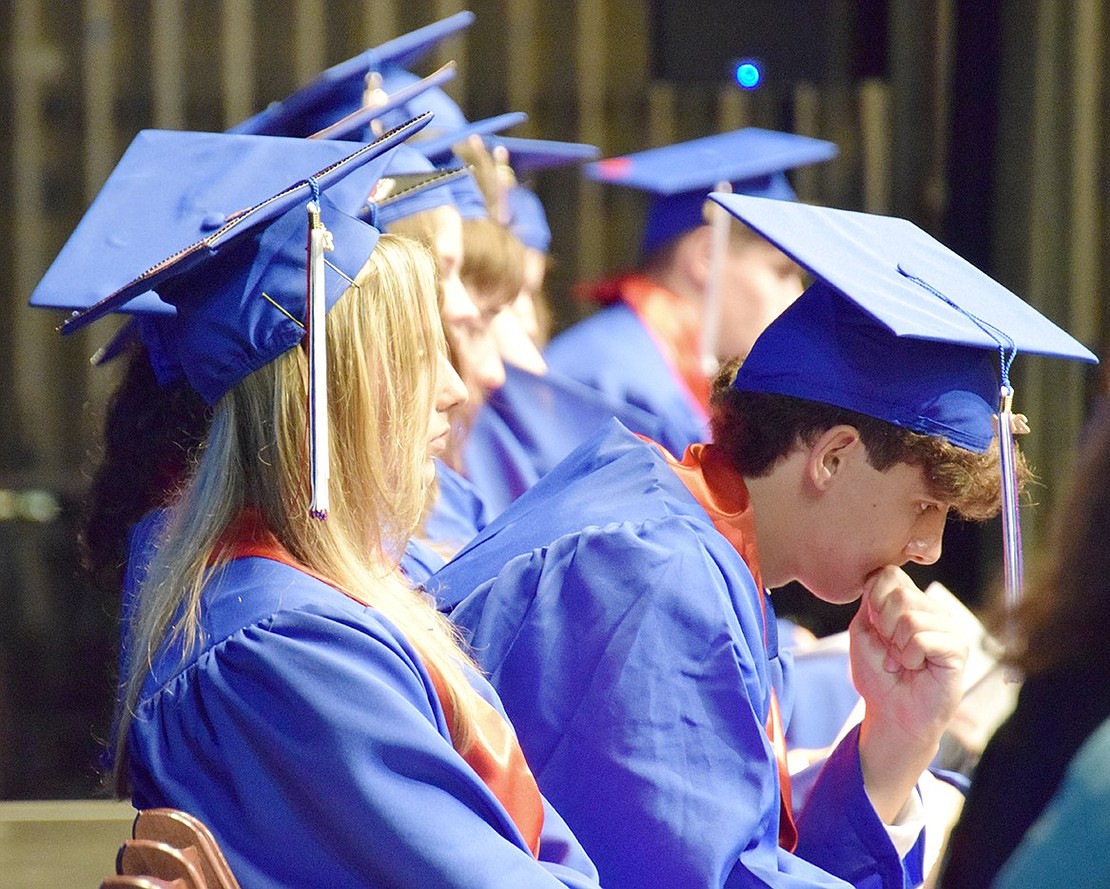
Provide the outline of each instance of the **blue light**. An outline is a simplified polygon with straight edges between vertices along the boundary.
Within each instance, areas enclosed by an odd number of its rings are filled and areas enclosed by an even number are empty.
[[[762,74],[757,62],[746,60],[736,63],[734,74],[737,83],[741,87],[748,90],[757,88],[761,84]]]

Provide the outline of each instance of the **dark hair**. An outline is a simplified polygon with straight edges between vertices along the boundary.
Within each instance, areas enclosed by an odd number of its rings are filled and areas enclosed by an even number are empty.
[[[727,362],[714,382],[712,427],[714,446],[724,452],[741,473],[752,478],[765,475],[800,443],[810,445],[825,431],[837,425],[850,425],[859,431],[870,465],[881,472],[900,462],[923,467],[933,497],[950,505],[959,516],[977,521],[993,516],[1000,509],[1001,489],[999,462],[996,445],[983,454],[956,447],[940,437],[921,434],[854,411],[822,403],[774,393],[739,391],[731,385],[741,361]],[[1019,452],[1018,457],[1019,480],[1023,486],[1032,476]]]
[[[119,593],[127,554],[128,536],[133,524],[154,508],[166,504],[185,478],[210,424],[210,408],[183,380],[166,387],[159,386],[144,347],[135,344],[126,356],[127,366],[108,403],[104,423],[100,457],[87,494],[79,535],[82,566],[99,588]]]
[[[1110,530],[1110,402],[1105,402],[1089,422],[1068,495],[1055,513],[1047,565],[1033,581],[1006,629],[1010,645],[1005,659],[1028,676],[1075,666],[1110,668],[1105,624],[1110,613],[1110,546],[1106,545]]]

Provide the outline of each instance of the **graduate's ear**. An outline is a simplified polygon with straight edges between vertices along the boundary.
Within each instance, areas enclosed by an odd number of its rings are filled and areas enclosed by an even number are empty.
[[[806,465],[806,480],[818,491],[824,491],[838,479],[848,458],[858,453],[858,449],[863,447],[859,431],[853,426],[842,424],[826,429],[809,448]]]
[[[707,285],[711,260],[712,232],[710,225],[701,225],[681,236],[676,256],[683,277],[687,281],[692,292],[703,293]]]

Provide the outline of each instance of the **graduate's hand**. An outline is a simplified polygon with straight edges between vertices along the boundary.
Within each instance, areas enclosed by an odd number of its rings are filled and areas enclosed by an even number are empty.
[[[889,822],[896,816],[911,789],[937,752],[940,738],[959,704],[968,645],[947,606],[920,591],[901,569],[890,565],[868,578],[858,611],[849,628],[851,664],[855,683],[867,706],[860,734],[860,749],[865,785],[880,817]]]

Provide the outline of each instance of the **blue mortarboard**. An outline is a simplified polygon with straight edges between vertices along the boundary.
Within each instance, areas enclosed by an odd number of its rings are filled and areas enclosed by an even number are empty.
[[[29,299],[32,306],[84,310],[128,284],[139,272],[152,267],[190,241],[222,228],[231,213],[258,204],[283,188],[355,153],[363,143],[190,132],[146,130],[136,136]],[[325,177],[323,187],[336,183],[335,203],[352,214],[373,188],[373,168],[360,170],[358,178]],[[153,292],[139,293],[125,303],[117,300],[113,305],[130,314],[174,314],[174,310]],[[403,130],[404,135],[424,124],[426,120]],[[389,145],[403,139],[403,135],[389,137]]]
[[[75,232],[37,287],[30,301],[35,306],[76,310],[85,309],[126,284],[137,262],[152,265],[173,250],[172,234],[150,223],[151,215],[131,213],[128,205],[140,199],[152,214],[184,213],[205,228],[220,221],[222,213],[203,220],[216,200],[229,202],[221,206],[244,206],[263,199],[297,177],[307,177],[330,160],[343,160],[363,143],[332,143],[332,149],[305,148],[304,141],[271,137],[260,140],[251,136],[145,131],[135,139],[98,196]],[[165,386],[181,376],[166,323],[177,311],[151,291],[120,306],[118,310],[134,316],[91,360],[98,365],[111,360],[137,339],[143,343],[158,381]],[[325,192],[338,209],[375,224],[368,199],[378,183],[381,163],[366,163],[339,179],[331,178]],[[402,212],[403,200],[415,201],[430,184],[444,176],[417,152],[407,149],[412,166],[402,178],[404,183],[392,189],[386,214]],[[231,154],[243,150],[254,156],[276,156],[251,177],[238,179],[232,187],[211,175],[207,164],[218,164],[222,153]],[[192,176],[191,211],[180,205],[181,195],[167,190],[148,196],[149,171],[163,169],[169,152],[184,165],[175,182],[183,188]],[[391,167],[407,146],[400,144],[391,150],[387,162]]]
[[[920,432],[943,437],[959,447],[985,452],[993,437],[992,416],[999,411],[1000,387],[1008,384],[1009,362],[1017,351],[1095,362],[1089,350],[999,283],[904,219],[715,192],[713,199],[813,274],[816,282],[763,332],[743,364],[733,385],[742,390],[775,392],[840,406]]]
[[[513,185],[507,192],[506,197],[508,213],[508,228],[524,245],[545,253],[549,250],[552,236],[543,207],[538,196],[525,186]]]
[[[405,68],[417,62],[438,43],[468,27],[475,19],[474,13],[463,11],[379,45],[322,72],[309,84],[283,100],[272,104],[257,115],[231,128],[228,132],[308,137],[362,107],[367,75],[387,67]],[[404,116],[406,120],[419,114]]]
[[[407,144],[402,144],[393,149],[386,167],[374,185],[365,209],[360,212],[360,216],[382,230],[388,230],[398,220],[442,206],[454,206],[456,202],[454,191],[456,180],[469,175],[464,167],[446,170],[436,167],[420,153]]]
[[[533,173],[569,165],[592,161],[599,157],[601,151],[595,146],[583,143],[495,135],[485,138],[486,146],[491,152],[498,148],[503,148],[507,153],[509,163],[516,176],[522,180]]]
[[[373,129],[375,122],[406,106],[424,91],[441,86],[455,76],[457,69],[455,62],[450,62],[425,78],[415,78],[392,94],[387,94],[383,89],[372,98],[369,104],[365,104],[345,116],[308,136],[308,138],[360,141],[372,141],[374,136]],[[385,129],[383,124],[378,129]]]
[[[408,102],[379,118],[380,124],[385,127],[394,126],[400,122],[430,111],[433,115],[433,123],[412,144],[437,165],[452,163],[454,159],[452,147],[473,135],[488,136],[527,121],[527,115],[521,112],[511,112],[475,121],[468,121],[457,103],[441,89],[433,87],[422,90]],[[378,72],[377,85],[388,96],[409,88],[417,79],[414,74],[395,66],[387,66]]]
[[[474,176],[468,167],[451,168],[460,173],[451,183],[451,189],[453,202],[463,219],[489,218],[489,213],[485,198]]]
[[[796,197],[785,175],[786,170],[834,157],[838,148],[831,142],[793,134],[754,128],[734,131],[595,162],[586,166],[587,175],[597,180],[647,191],[653,196],[645,224],[642,245],[643,254],[648,255],[673,238],[704,223],[703,208],[709,193],[723,182],[731,183],[734,193],[791,201]]]
[[[484,141],[497,163],[507,163],[513,174],[509,179],[511,184],[504,188],[501,212],[514,235],[527,246],[545,253],[550,249],[551,233],[544,209],[537,195],[519,182],[534,173],[572,164],[577,164],[596,159],[601,154],[597,147],[583,143],[500,136],[491,136]]]
[[[327,196],[328,189],[356,170],[372,181],[387,166],[388,151],[425,123],[425,118],[393,131],[371,145],[212,133],[145,131],[134,140],[36,291],[53,293],[72,285],[84,294],[89,288],[83,279],[103,265],[112,268],[95,304],[83,299],[83,310],[64,323],[63,333],[71,332],[113,311],[127,311],[153,291],[178,313],[171,326],[175,355],[191,384],[212,403],[234,384],[304,338],[307,217],[305,206],[317,186],[324,225],[333,233],[336,249],[328,254],[328,264],[353,279],[376,244],[377,230],[340,209]],[[328,275],[326,288],[329,307],[350,284],[339,273]]]

